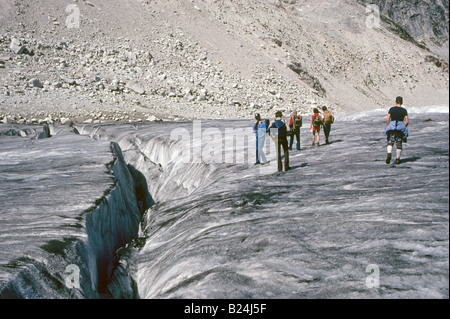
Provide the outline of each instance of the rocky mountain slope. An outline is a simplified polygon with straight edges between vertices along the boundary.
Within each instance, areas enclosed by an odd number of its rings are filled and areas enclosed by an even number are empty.
[[[203,0],[101,0],[55,1],[3,0],[0,9],[0,116],[3,122],[86,121],[171,120],[205,118],[249,118],[256,112],[272,117],[275,110],[311,112],[312,107],[326,105],[337,111],[358,111],[390,106],[396,95],[403,95],[408,106],[448,104],[449,94],[448,57],[439,50],[448,47],[448,1],[433,0],[428,6],[433,14],[419,2],[397,1],[395,7],[384,1],[378,1],[380,11],[379,24],[373,23],[374,14],[364,1],[261,0],[225,1]],[[411,13],[430,22],[420,33],[419,23],[409,23],[405,17]]]

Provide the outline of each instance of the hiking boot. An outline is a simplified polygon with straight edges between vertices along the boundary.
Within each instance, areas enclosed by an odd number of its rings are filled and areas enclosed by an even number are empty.
[[[397,158],[395,162],[397,163],[395,164],[400,164],[401,162],[400,158]]]
[[[262,163],[259,162],[257,162],[253,165],[257,166],[255,165],[260,165]]]
[[[386,164],[390,164],[392,155],[393,154],[389,153],[387,155]]]

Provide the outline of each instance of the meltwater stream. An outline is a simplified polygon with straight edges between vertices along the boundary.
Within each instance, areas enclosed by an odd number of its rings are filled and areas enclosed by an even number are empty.
[[[102,236],[85,231],[90,211],[83,207],[77,219],[76,227],[58,227],[59,214],[45,206],[56,221],[27,223],[11,203],[1,210],[2,218],[21,234],[23,223],[42,241],[22,253],[19,247],[29,242],[22,237],[2,243],[1,277],[7,286],[20,286],[21,298],[48,297],[97,298],[95,293],[86,293],[83,286],[73,294],[65,287],[63,271],[50,271],[53,284],[48,284],[42,295],[29,293],[25,282],[11,272],[31,260],[39,260],[41,276],[46,276],[45,265],[65,267],[67,253],[58,255],[58,261],[45,248],[49,242],[75,242],[94,251],[95,257],[87,258],[82,250],[71,250],[72,263],[88,263],[82,277],[90,273],[89,290],[97,287],[92,265],[102,251],[108,252],[107,263],[98,274],[112,297],[171,298],[448,298],[449,282],[449,196],[449,129],[448,106],[410,109],[410,137],[403,153],[403,163],[386,165],[386,143],[383,134],[387,110],[339,116],[333,127],[329,145],[313,147],[307,126],[302,129],[302,151],[291,151],[291,171],[278,174],[273,143],[269,138],[266,143],[270,165],[254,166],[254,140],[248,120],[165,123],[108,124],[77,126],[79,132],[92,138],[83,141],[79,172],[87,170],[89,160],[97,171],[90,171],[92,183],[83,180],[92,198],[104,198],[110,214],[117,214],[115,207],[125,206],[118,215],[128,220],[126,206],[130,205],[132,221],[145,210],[137,239],[137,224],[127,221],[130,227],[116,227],[124,221],[97,219],[97,231],[126,235],[119,245],[105,244]],[[130,192],[123,191],[113,205],[109,195],[95,194],[111,188],[109,181],[101,184],[112,143],[123,157],[122,176],[115,176],[115,184],[133,186]],[[17,172],[1,171],[2,184],[17,182]],[[55,205],[76,207],[77,191],[76,184],[62,185],[74,189],[72,201]],[[87,152],[89,148],[96,154],[105,154],[105,163],[97,165]],[[30,213],[38,212],[41,205],[30,200],[24,204]],[[2,222],[1,235],[5,239],[14,232]],[[31,173],[33,164],[29,162],[25,175],[43,179],[40,175]],[[6,197],[6,185],[1,194],[9,204],[16,196]],[[40,154],[22,141],[19,147]],[[1,156],[12,161],[13,157],[5,150]],[[374,274],[378,275],[378,286],[373,286]],[[127,197],[133,198],[124,205],[119,203]],[[39,277],[28,276],[28,280],[39,281]],[[63,143],[57,135],[50,139]],[[15,259],[6,257],[9,250]],[[69,171],[78,169],[71,163]],[[34,185],[31,192],[40,191]],[[94,249],[97,244],[105,248]],[[55,225],[54,233],[49,225]]]

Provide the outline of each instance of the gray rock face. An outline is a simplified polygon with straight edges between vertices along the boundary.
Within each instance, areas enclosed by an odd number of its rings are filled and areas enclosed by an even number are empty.
[[[302,67],[301,63],[294,62],[292,63],[287,65],[290,69],[299,75],[301,80],[306,83],[312,88],[318,92],[319,96],[324,96],[326,95],[326,91],[323,87],[318,79],[308,73],[308,71]]]
[[[367,4],[377,4],[380,8],[380,12],[387,22],[392,24],[402,36],[409,37],[416,42],[436,51],[448,60],[449,38],[449,0],[435,0],[427,1],[423,0],[413,1],[365,0],[359,0],[360,3]]]

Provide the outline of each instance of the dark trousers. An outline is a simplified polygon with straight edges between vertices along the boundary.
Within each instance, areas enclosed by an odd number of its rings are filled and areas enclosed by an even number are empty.
[[[325,138],[326,138],[326,142],[328,143],[328,139],[330,134],[331,128],[331,124],[324,124],[323,126]]]
[[[294,130],[294,135],[293,135],[290,137],[289,150],[292,150],[293,143],[294,141],[294,137],[296,138],[297,142],[297,150],[300,150],[300,130],[298,129],[299,130]]]
[[[281,152],[281,148],[283,148],[284,158],[284,168],[286,172],[290,169],[289,162],[289,154],[287,136],[282,136],[284,137],[278,137],[277,149],[277,153],[278,171],[282,171],[283,169]]]

